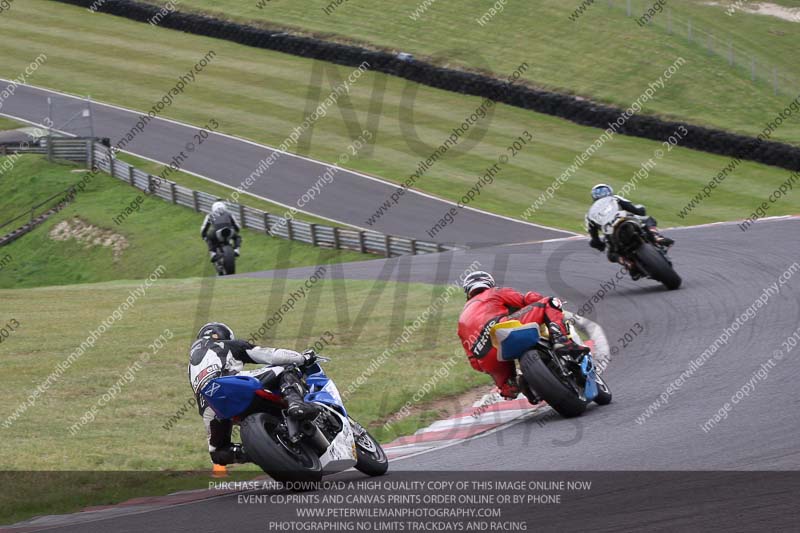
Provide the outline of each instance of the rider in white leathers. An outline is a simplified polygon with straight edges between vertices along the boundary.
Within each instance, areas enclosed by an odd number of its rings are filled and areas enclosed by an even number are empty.
[[[230,420],[218,420],[200,392],[213,378],[227,375],[246,374],[258,379],[268,387],[279,386],[284,399],[288,402],[287,415],[297,419],[308,419],[319,413],[317,407],[303,401],[306,390],[297,367],[308,363],[313,354],[301,354],[292,350],[261,347],[255,346],[244,340],[236,340],[231,329],[223,323],[209,323],[202,327],[190,349],[190,358],[188,368],[190,383],[197,399],[198,407],[206,428],[209,452],[214,463],[222,465],[249,461],[240,444],[231,443],[232,424]],[[245,363],[268,365],[252,372],[242,371]]]
[[[608,261],[619,263],[627,267],[634,279],[638,279],[641,275],[630,260],[619,255],[607,238],[606,234],[619,213],[630,213],[641,218],[647,230],[652,234],[654,242],[659,245],[668,247],[674,244],[674,240],[664,236],[658,231],[656,220],[646,215],[646,208],[641,205],[635,204],[624,198],[613,194],[613,190],[608,184],[598,184],[593,187],[591,192],[593,203],[586,216],[586,228],[591,238],[590,246],[601,251],[607,250]]]

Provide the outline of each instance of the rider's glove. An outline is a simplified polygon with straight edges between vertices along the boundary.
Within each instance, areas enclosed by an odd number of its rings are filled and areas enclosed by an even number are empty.
[[[317,359],[317,355],[313,349],[309,349],[302,353],[302,355],[304,359],[304,366],[310,365],[314,363]]]
[[[236,339],[234,340],[226,341],[227,345],[233,348],[244,350],[250,350],[256,347],[256,346],[249,342],[245,340],[241,339]]]
[[[599,239],[592,239],[589,243],[591,247],[596,249],[600,251],[604,251],[606,246],[605,242],[604,242]]]

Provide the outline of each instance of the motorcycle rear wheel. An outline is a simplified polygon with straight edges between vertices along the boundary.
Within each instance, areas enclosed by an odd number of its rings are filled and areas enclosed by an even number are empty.
[[[530,350],[524,354],[520,361],[520,366],[525,379],[532,389],[557,412],[566,418],[578,416],[585,411],[589,402],[579,397],[574,388],[555,375],[543,358],[541,352],[537,350]]]
[[[662,253],[649,243],[644,243],[636,252],[637,259],[645,271],[654,279],[660,282],[669,290],[674,290],[679,288],[682,281],[680,277]]]
[[[262,413],[256,413],[247,417],[241,424],[240,431],[244,449],[248,457],[275,480],[283,482],[297,481],[304,482],[319,482],[322,478],[322,466],[319,458],[309,446],[302,441],[296,444],[289,444],[285,442],[277,435],[266,414]]]
[[[222,275],[230,275],[235,274],[235,254],[233,248],[229,245],[224,245],[222,248],[222,258],[220,259],[222,268]]]

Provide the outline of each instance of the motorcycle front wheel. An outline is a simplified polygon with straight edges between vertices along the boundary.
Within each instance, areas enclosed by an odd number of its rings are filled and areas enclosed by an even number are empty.
[[[378,442],[364,429],[362,434],[356,437],[356,445],[357,463],[354,467],[361,472],[370,476],[380,476],[386,473],[388,469],[388,459],[384,451]]]

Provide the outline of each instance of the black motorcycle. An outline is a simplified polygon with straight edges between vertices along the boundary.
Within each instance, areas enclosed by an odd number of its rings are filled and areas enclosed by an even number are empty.
[[[612,393],[603,378],[599,375],[592,354],[586,354],[576,359],[568,355],[558,355],[553,346],[553,340],[547,327],[536,324],[523,324],[515,319],[495,325],[492,329],[491,339],[498,352],[498,357],[506,361],[518,360],[522,374],[517,378],[521,391],[533,404],[540,398],[545,401],[557,412],[565,417],[573,417],[581,415],[592,401],[600,405],[606,405],[612,402]],[[564,311],[565,322],[573,338],[579,338],[574,328],[574,317],[570,312]]]
[[[680,287],[682,280],[675,270],[671,261],[668,256],[668,248],[657,243],[652,232],[648,230],[645,221],[635,216],[620,216],[613,222],[610,233],[607,237],[617,253],[632,264],[631,273],[634,278],[645,276],[660,282],[669,290],[674,290]]]
[[[220,276],[235,274],[235,262],[236,256],[233,243],[236,233],[234,229],[229,227],[219,229],[215,232],[216,240],[216,246],[214,250],[217,259],[214,262],[216,270]]]

